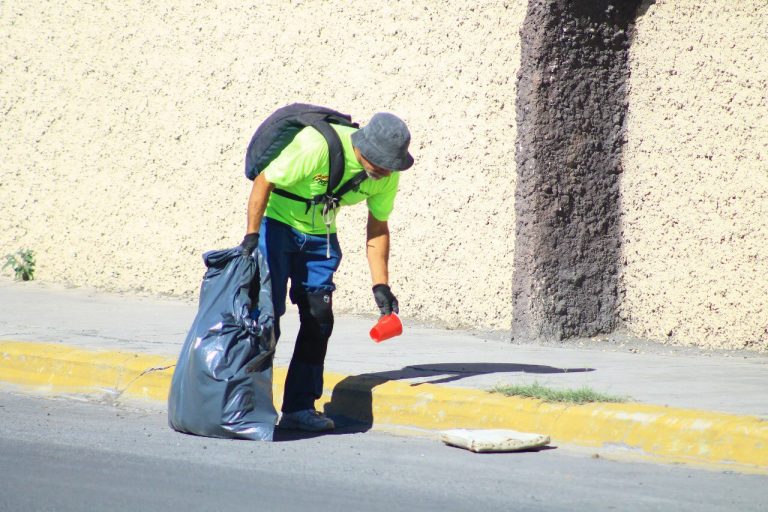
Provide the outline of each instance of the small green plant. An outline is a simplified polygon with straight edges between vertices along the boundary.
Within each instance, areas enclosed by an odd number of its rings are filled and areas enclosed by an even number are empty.
[[[33,251],[27,249],[23,249],[14,254],[5,255],[6,261],[2,268],[4,269],[9,267],[14,271],[16,280],[27,281],[34,279],[35,265],[35,260]]]
[[[586,386],[577,389],[561,390],[549,388],[535,381],[533,384],[523,385],[499,385],[490,390],[491,393],[499,393],[509,396],[517,396],[525,398],[539,399],[548,402],[555,402],[577,404],[582,404],[596,402],[603,402],[618,403],[628,401],[629,398],[609,395],[597,392]]]

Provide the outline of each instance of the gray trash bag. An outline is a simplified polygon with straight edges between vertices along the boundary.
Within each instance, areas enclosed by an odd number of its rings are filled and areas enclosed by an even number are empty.
[[[168,418],[170,427],[178,431],[202,436],[272,441],[277,415],[272,398],[272,365],[276,343],[274,332],[274,313],[271,295],[270,274],[264,256],[257,249],[251,256],[243,255],[239,248],[206,252],[203,257],[207,269],[201,287],[198,312],[181,350],[172,380],[168,401]],[[257,320],[252,319],[249,286],[255,276],[259,276]]]

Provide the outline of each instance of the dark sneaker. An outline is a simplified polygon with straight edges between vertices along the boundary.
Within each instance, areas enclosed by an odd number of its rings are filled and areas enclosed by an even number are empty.
[[[334,421],[324,415],[324,414],[312,409],[308,409],[289,413],[283,413],[279,423],[279,428],[289,429],[293,429],[316,432],[321,431],[333,430],[335,427]]]

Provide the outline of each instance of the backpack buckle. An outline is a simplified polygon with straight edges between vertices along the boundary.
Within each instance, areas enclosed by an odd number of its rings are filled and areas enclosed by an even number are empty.
[[[323,210],[322,212],[324,220],[333,214],[335,217],[335,210],[339,207],[339,203],[340,199],[333,195],[327,195],[322,198],[323,206]],[[332,216],[331,221],[332,223]]]

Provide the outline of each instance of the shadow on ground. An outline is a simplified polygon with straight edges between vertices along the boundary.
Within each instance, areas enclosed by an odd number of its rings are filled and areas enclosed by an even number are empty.
[[[534,365],[507,363],[439,363],[410,365],[399,370],[369,373],[346,377],[333,388],[330,402],[325,405],[324,413],[333,418],[337,426],[336,430],[329,433],[311,433],[276,429],[275,441],[287,441],[310,438],[322,435],[340,435],[369,431],[373,424],[372,391],[376,386],[395,380],[420,379],[409,385],[418,386],[426,383],[433,384],[443,384],[474,376],[502,373],[550,374],[592,372],[594,368],[559,368],[543,365]]]

